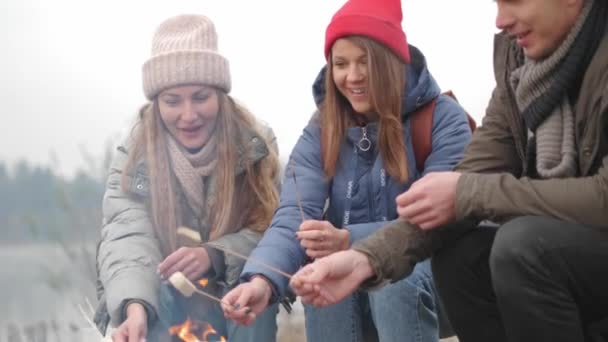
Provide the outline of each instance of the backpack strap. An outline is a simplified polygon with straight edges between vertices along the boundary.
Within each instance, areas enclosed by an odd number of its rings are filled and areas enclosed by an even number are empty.
[[[433,116],[437,98],[435,98],[420,108],[411,116],[410,120],[411,128],[410,127],[413,148],[416,162],[416,166],[419,173],[422,173],[424,169],[424,165],[427,158],[430,154],[432,149],[432,136]]]
[[[465,110],[465,112],[469,126],[469,127],[472,133],[473,132],[476,130],[477,126],[476,122],[470,114]],[[457,102],[458,102],[457,98],[451,90],[441,93],[450,97],[456,101]]]
[[[411,127],[411,132],[412,142],[417,169],[419,173],[423,173],[425,163],[432,150],[432,136],[433,116],[435,109],[437,98],[436,96],[434,99],[423,106],[413,113],[410,119]],[[476,128],[476,121],[470,116],[468,112],[465,112],[471,132],[474,132]],[[457,101],[456,97],[450,89],[442,94],[450,97]]]

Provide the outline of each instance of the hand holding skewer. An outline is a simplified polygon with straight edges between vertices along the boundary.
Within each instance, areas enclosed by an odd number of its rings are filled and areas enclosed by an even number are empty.
[[[192,297],[196,293],[214,301],[219,303],[223,308],[226,304],[233,309],[237,309],[239,308],[224,302],[220,298],[199,289],[181,272],[176,272],[170,276],[168,280],[171,285],[179,291],[183,295],[186,297]],[[246,307],[246,311],[250,311],[250,309]]]

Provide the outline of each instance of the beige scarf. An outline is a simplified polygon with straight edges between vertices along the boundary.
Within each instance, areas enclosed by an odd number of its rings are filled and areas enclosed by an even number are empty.
[[[202,148],[202,149],[195,153],[191,153],[181,146],[171,135],[167,133],[168,149],[172,169],[176,176],[186,196],[187,202],[199,220],[204,218],[206,204],[206,196],[209,179],[217,164],[217,141],[214,133]]]

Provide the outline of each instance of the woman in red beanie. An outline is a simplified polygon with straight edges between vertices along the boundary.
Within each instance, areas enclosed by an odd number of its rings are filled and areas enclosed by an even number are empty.
[[[325,53],[327,64],[312,88],[319,110],[305,129],[291,155],[283,185],[280,204],[271,225],[251,256],[288,273],[294,273],[309,260],[323,257],[345,249],[398,218],[395,197],[407,190],[417,179],[430,172],[451,170],[461,158],[471,135],[464,110],[451,98],[440,95],[440,89],[426,67],[424,56],[415,48],[408,45],[405,34],[401,28],[401,5],[399,0],[350,0],[336,13],[326,30]],[[409,277],[372,292],[358,291],[334,305],[323,308],[305,305],[306,333],[309,341],[439,341],[439,303],[429,265],[427,261],[418,264]],[[224,307],[227,316],[243,324],[249,324],[270,304],[286,295],[289,279],[257,263],[247,262],[241,277],[243,283],[223,297],[226,303],[237,304],[240,310],[228,305]],[[431,130],[432,151],[424,163],[417,165],[411,138],[411,118],[419,109],[435,101]]]

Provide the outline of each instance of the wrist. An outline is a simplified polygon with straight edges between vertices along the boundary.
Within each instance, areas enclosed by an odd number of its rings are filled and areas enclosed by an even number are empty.
[[[252,284],[254,284],[257,286],[259,286],[264,289],[264,295],[268,295],[269,299],[272,294],[272,286],[269,280],[265,277],[261,275],[253,275],[250,280]]]
[[[342,239],[341,250],[346,250],[350,248],[350,231],[347,229],[344,228],[339,230],[342,235]]]
[[[208,251],[205,247],[201,246],[195,248],[199,251],[198,257],[202,259],[200,260],[202,263],[203,264],[209,264],[210,256]]]
[[[357,278],[362,282],[369,278],[373,277],[375,275],[372,267],[366,254],[359,252],[360,251],[351,250],[354,264],[355,266],[355,274]]]
[[[147,315],[145,307],[140,303],[138,302],[132,302],[127,305],[126,312],[126,317],[130,317],[134,315],[138,315],[142,316],[147,319]]]

